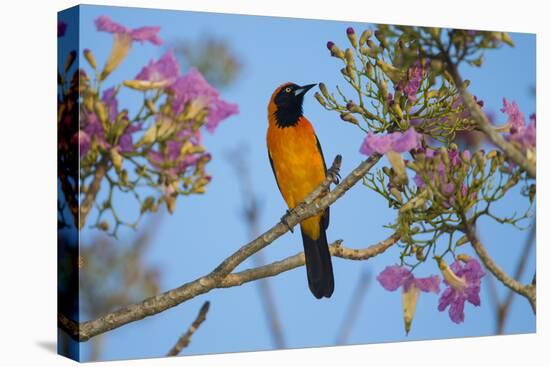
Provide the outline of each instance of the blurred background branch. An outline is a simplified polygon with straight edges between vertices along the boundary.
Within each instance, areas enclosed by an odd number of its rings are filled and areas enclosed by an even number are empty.
[[[115,309],[154,295],[160,291],[159,283],[160,273],[159,269],[146,263],[145,258],[146,253],[152,242],[161,219],[161,215],[157,214],[149,217],[150,219],[142,226],[140,231],[135,235],[130,244],[123,246],[112,237],[99,232],[90,244],[83,244],[80,248],[79,266],[80,270],[80,296],[85,314],[92,319],[108,313]],[[93,340],[90,355],[90,360],[100,360],[102,351],[104,334]]]
[[[206,301],[201,307],[198,314],[196,318],[186,332],[180,337],[176,343],[170,350],[167,354],[167,356],[176,356],[180,354],[182,350],[188,346],[191,342],[191,338],[200,326],[206,319],[206,316],[209,310],[210,302]]]
[[[495,332],[500,335],[504,334],[507,320],[510,314],[510,309],[516,293],[508,288],[505,298],[501,301],[497,293],[495,277],[489,277],[488,288],[489,286],[489,294],[495,309],[496,321]],[[514,274],[514,279],[520,279],[523,275],[525,271],[528,259],[532,251],[535,244],[536,230],[536,221],[534,221],[526,237],[525,242],[521,251],[521,255],[517,262]]]
[[[363,268],[360,274],[353,292],[351,296],[349,305],[347,310],[344,314],[344,319],[340,327],[340,329],[335,341],[335,344],[339,345],[346,344],[350,334],[359,316],[363,310],[362,308],[362,304],[371,283],[371,273],[365,268]]]
[[[215,36],[208,35],[199,37],[193,41],[185,39],[175,41],[172,46],[184,70],[193,67],[197,68],[210,84],[218,88],[225,88],[229,86],[239,77],[243,67],[242,62],[228,42]]]
[[[238,180],[240,189],[243,206],[242,211],[243,219],[247,228],[249,240],[255,238],[260,234],[260,225],[261,205],[253,185],[246,156],[248,155],[248,146],[241,145],[228,153],[228,160],[235,172]],[[257,283],[267,322],[274,347],[278,349],[285,348],[286,345],[279,314],[276,304],[276,299],[269,278],[264,278]],[[250,258],[255,268],[265,265],[266,261],[264,252],[258,252]]]

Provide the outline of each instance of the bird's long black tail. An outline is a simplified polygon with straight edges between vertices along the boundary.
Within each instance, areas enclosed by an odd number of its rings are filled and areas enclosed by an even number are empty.
[[[306,262],[306,267],[309,287],[314,296],[319,299],[323,297],[329,298],[332,294],[334,289],[334,279],[330,252],[328,246],[325,229],[321,228],[319,238],[316,240],[311,239],[302,229],[302,234],[304,250]]]

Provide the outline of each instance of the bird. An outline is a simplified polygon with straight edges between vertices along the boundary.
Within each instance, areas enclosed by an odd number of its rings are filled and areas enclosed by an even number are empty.
[[[268,106],[267,148],[270,162],[279,190],[288,207],[288,213],[318,186],[327,178],[327,170],[321,146],[312,124],[303,114],[303,104],[305,93],[318,84],[311,84],[300,86],[291,82],[287,82],[276,88],[271,97]],[[300,224],[303,243],[308,284],[311,293],[318,299],[325,297],[330,298],[334,290],[334,280],[332,264],[326,233],[329,223],[329,207],[324,212],[304,220]]]

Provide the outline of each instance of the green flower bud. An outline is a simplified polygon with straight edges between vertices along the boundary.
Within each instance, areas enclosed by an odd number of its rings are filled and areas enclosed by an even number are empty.
[[[350,113],[345,112],[341,114],[340,113],[340,118],[344,121],[357,125],[359,124],[357,119]]]
[[[326,100],[323,97],[319,92],[316,92],[314,95],[314,96],[319,103],[324,107],[328,107],[327,106]]]
[[[397,188],[393,187],[391,187],[390,190],[390,192],[400,204],[401,202],[402,204],[403,200],[401,193]]]
[[[123,159],[122,155],[118,152],[118,148],[113,148],[110,150],[110,154],[111,160],[116,171],[119,172],[120,172],[123,160]]]
[[[348,38],[351,44],[354,48],[357,48],[357,40],[355,32],[353,28],[352,27],[348,27],[346,31],[347,35]]]
[[[359,41],[359,45],[362,46],[364,45],[371,36],[372,35],[372,31],[370,30],[365,30],[361,35]]]
[[[379,31],[375,31],[375,36],[379,42],[382,48],[389,49],[389,45],[384,35]]]
[[[355,67],[354,55],[352,49],[348,48],[347,48],[345,52],[345,59],[346,63],[352,67]]]
[[[97,68],[97,64],[94,56],[91,50],[89,49],[84,49],[83,54],[84,52],[84,56],[87,61],[92,68],[92,69],[96,70]]]
[[[468,236],[467,235],[463,235],[463,236],[459,238],[456,242],[456,246],[458,247],[463,245],[469,242]]]
[[[320,84],[319,82],[319,88],[324,97],[330,100],[331,100],[331,96],[325,84],[321,82]]]

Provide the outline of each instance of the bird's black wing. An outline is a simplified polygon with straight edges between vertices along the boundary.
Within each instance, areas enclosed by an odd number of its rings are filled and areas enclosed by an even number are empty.
[[[282,191],[280,186],[279,185],[278,179],[273,163],[273,159],[272,161],[271,155],[268,148],[268,155],[270,164],[276,181],[278,188],[282,196]]]
[[[327,229],[329,225],[330,209],[330,207],[327,207],[323,216],[322,217],[323,225],[324,229]],[[321,156],[323,163],[325,174],[326,176],[327,170],[326,163],[324,157],[320,143],[318,138],[316,134],[315,136],[318,150]]]

